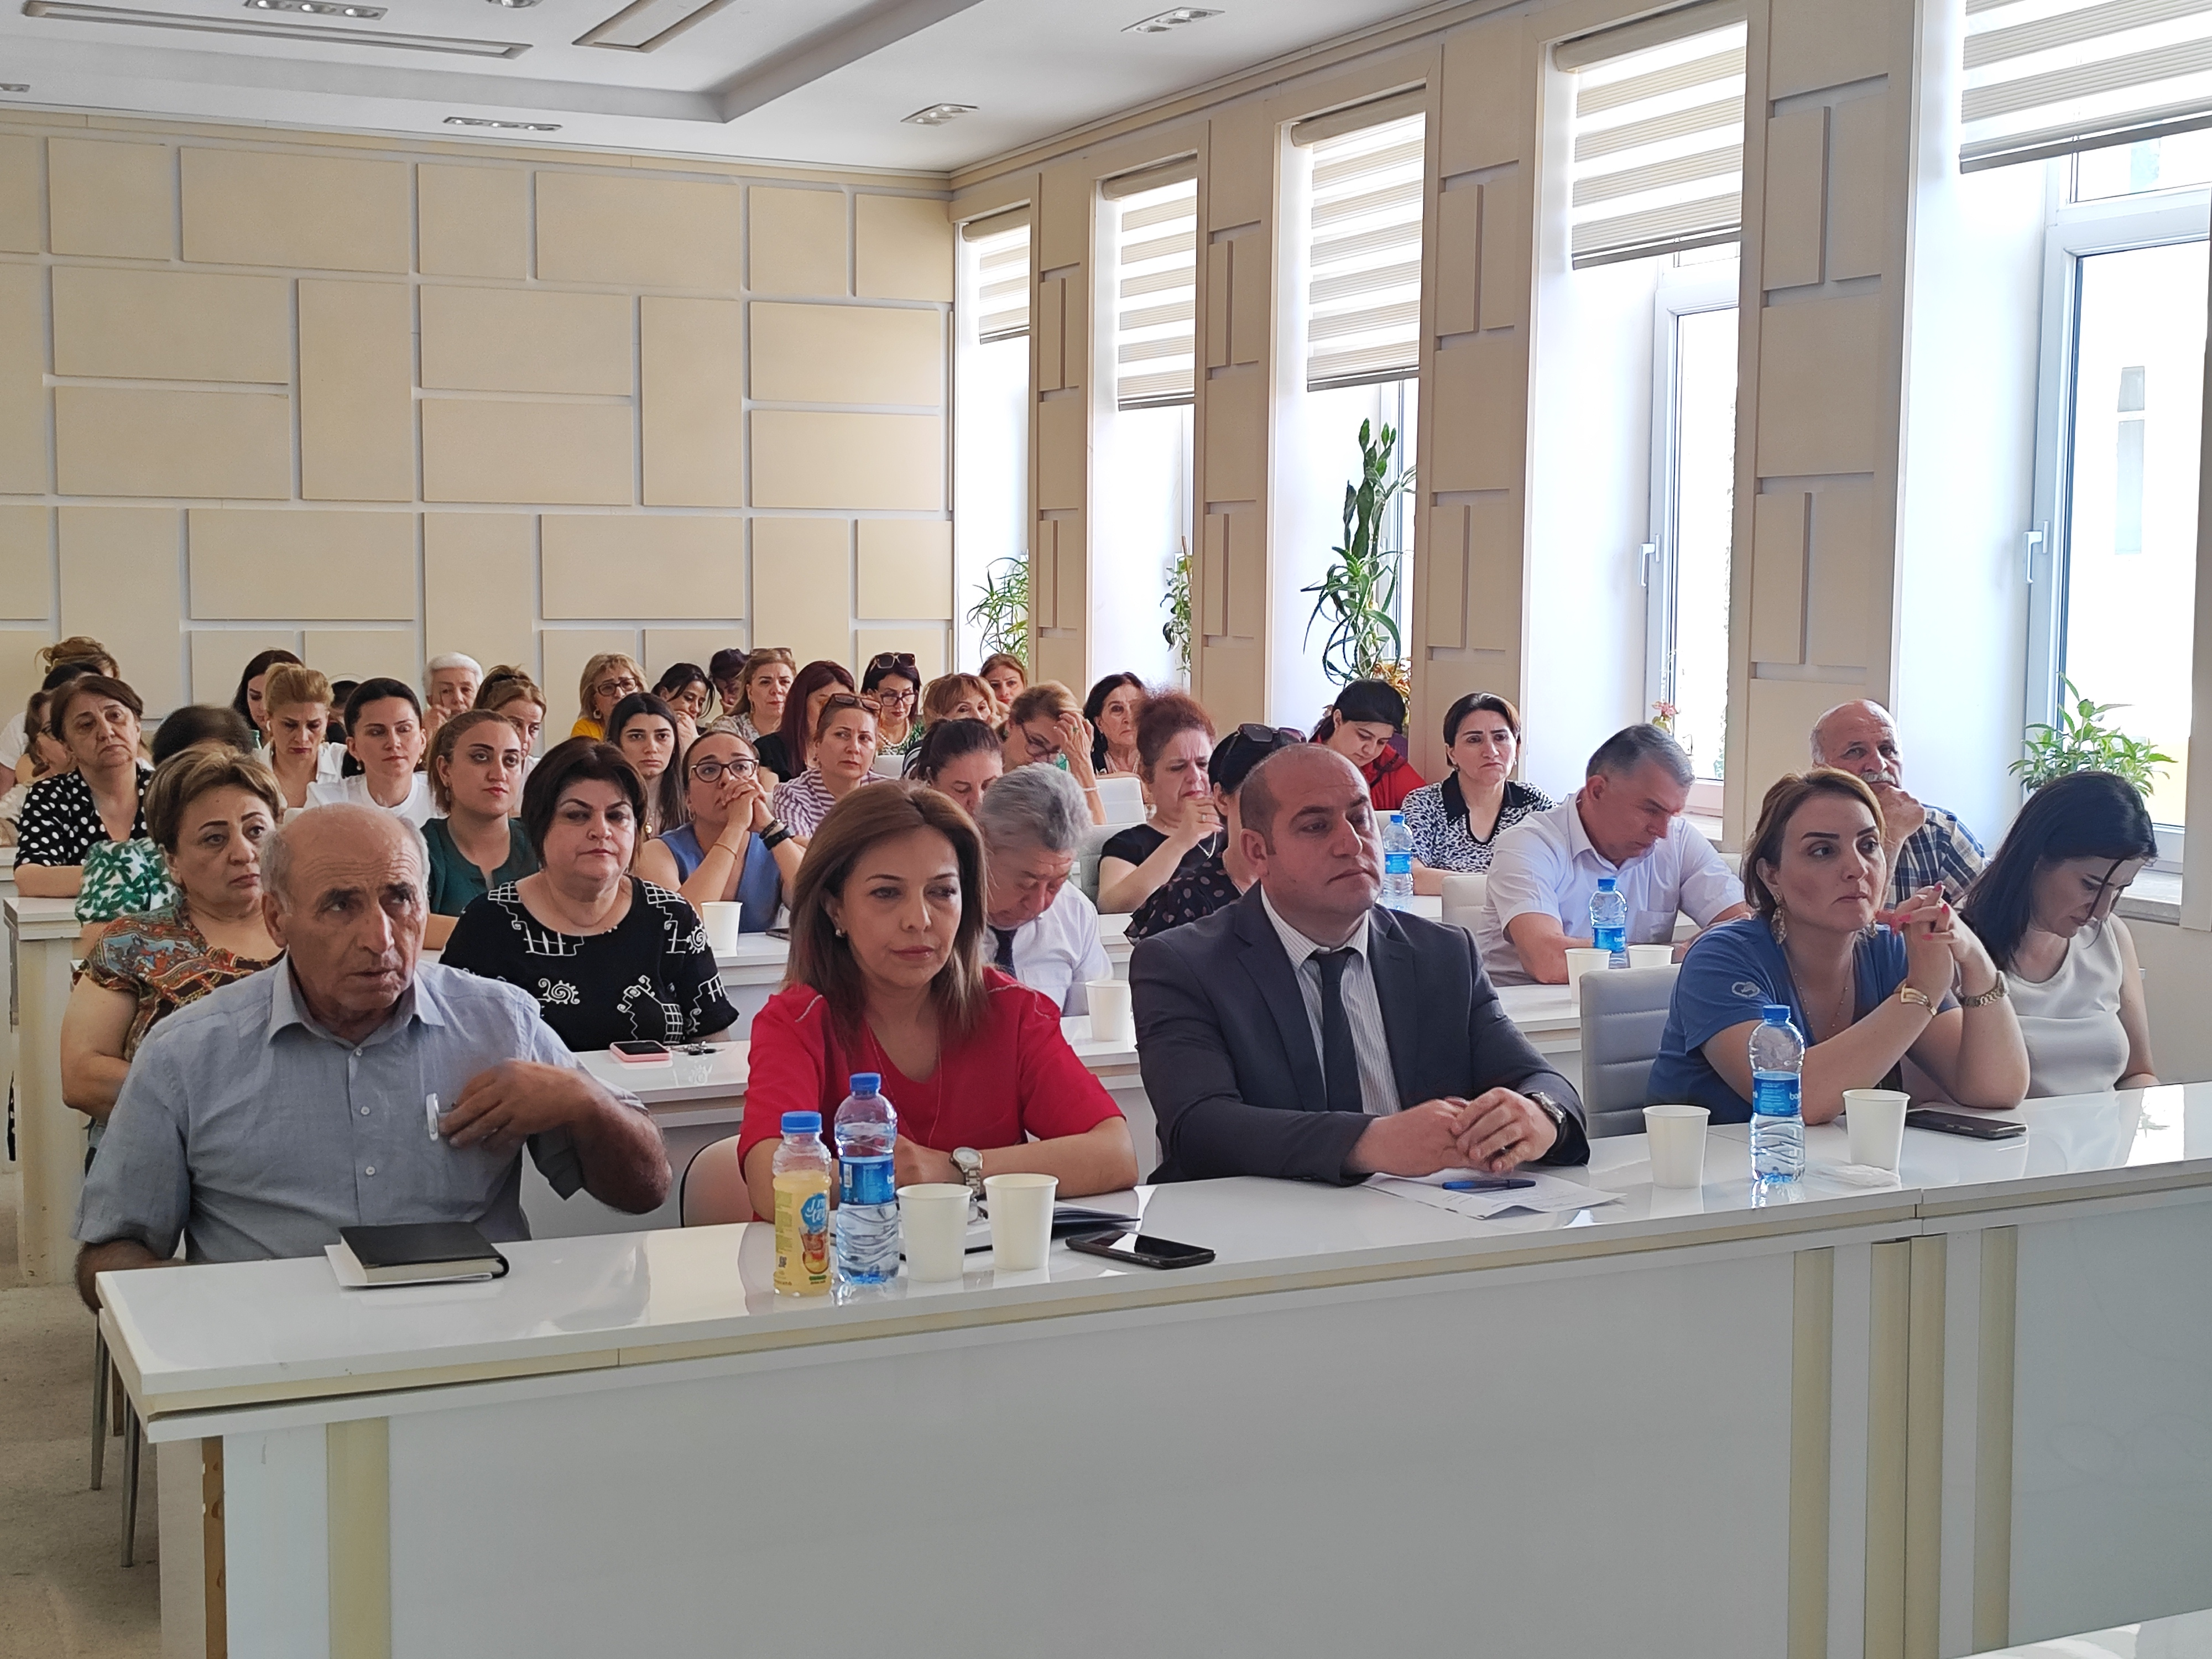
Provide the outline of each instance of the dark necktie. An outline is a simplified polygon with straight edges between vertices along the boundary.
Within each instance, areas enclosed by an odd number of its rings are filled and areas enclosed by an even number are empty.
[[[996,948],[994,964],[1011,975],[1014,972],[1013,956],[1014,939],[1017,929],[994,927],[990,928],[996,939]]]
[[[1341,989],[1344,974],[1355,952],[1347,947],[1314,954],[1321,973],[1322,1052],[1327,1109],[1334,1112],[1359,1113],[1364,1109],[1357,1058]]]

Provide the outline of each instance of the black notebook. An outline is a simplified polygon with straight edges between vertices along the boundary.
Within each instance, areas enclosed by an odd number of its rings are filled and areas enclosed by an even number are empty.
[[[340,1249],[350,1255],[369,1285],[399,1285],[504,1276],[510,1264],[472,1223],[428,1223],[379,1226],[353,1226],[341,1229]]]

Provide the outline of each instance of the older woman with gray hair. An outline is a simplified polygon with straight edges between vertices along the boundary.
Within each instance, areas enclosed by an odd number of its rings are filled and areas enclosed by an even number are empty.
[[[1071,777],[1052,767],[1025,766],[1004,775],[977,801],[974,815],[985,843],[987,950],[994,964],[1057,1002],[1063,1014],[1088,1013],[1087,982],[1111,975],[1092,902],[1069,879],[1092,825],[1084,792]]]

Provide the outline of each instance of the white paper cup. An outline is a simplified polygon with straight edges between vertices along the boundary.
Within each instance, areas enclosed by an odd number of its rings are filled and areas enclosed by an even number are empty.
[[[1133,1045],[1135,1040],[1131,988],[1128,982],[1115,979],[1086,981],[1085,988],[1090,1013],[1091,1037],[1095,1042]]]
[[[1674,947],[1667,944],[1631,945],[1628,948],[1629,967],[1637,969],[1668,967],[1674,962]]]
[[[1702,1187],[1709,1110],[1705,1107],[1686,1104],[1656,1104],[1644,1108],[1653,1187],[1660,1188],[1681,1189]]]
[[[966,1185],[959,1183],[918,1183],[897,1189],[902,1243],[910,1282],[938,1283],[958,1280],[963,1277],[970,1194]]]
[[[1905,1115],[1910,1098],[1905,1092],[1883,1090],[1847,1090],[1842,1094],[1851,1163],[1895,1172],[1899,1169]]]
[[[708,902],[702,906],[702,917],[712,951],[718,956],[733,954],[738,948],[741,930],[743,904],[734,902]]]
[[[987,1176],[983,1184],[989,1218],[994,1269],[1017,1271],[1042,1268],[1051,1242],[1051,1225],[1058,1177],[1042,1174],[1017,1173]]]
[[[1578,1006],[1580,995],[1579,981],[1585,972],[1609,970],[1612,952],[1589,947],[1570,947],[1565,951],[1568,988],[1572,1000]]]

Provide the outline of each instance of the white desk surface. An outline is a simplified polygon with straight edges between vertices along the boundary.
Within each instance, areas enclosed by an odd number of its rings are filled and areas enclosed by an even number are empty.
[[[5,913],[22,939],[33,941],[64,937],[75,939],[83,927],[76,917],[75,898],[27,897],[13,893],[4,899]]]
[[[2018,1112],[2028,1135],[1995,1144],[1907,1131],[1902,1180],[1884,1188],[1856,1187],[1827,1172],[1844,1159],[1844,1131],[1826,1125],[1808,1133],[1809,1171],[1796,1190],[1762,1201],[1748,1181],[1747,1132],[1740,1125],[1714,1129],[1701,1190],[1654,1190],[1641,1136],[1600,1140],[1583,1180],[1621,1195],[1620,1202],[1556,1215],[1474,1220],[1376,1190],[1243,1179],[1149,1188],[1097,1204],[1141,1205],[1147,1229],[1218,1251],[1214,1264],[1172,1273],[1121,1267],[1055,1246],[1043,1270],[999,1275],[980,1255],[960,1285],[905,1286],[849,1304],[775,1297],[771,1231],[760,1224],[542,1240],[507,1246],[514,1272],[496,1283],[340,1292],[321,1258],[111,1274],[101,1280],[110,1342],[156,1440],[216,1431],[174,1413],[813,1344],[1501,1267],[1883,1225],[1910,1232],[1919,1216],[2212,1185],[2212,1084],[2033,1103]]]

